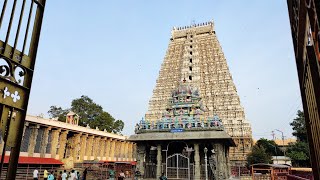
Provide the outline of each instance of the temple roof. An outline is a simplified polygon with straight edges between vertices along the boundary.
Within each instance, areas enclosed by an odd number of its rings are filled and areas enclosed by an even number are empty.
[[[69,111],[67,115],[68,116],[76,115],[77,114],[72,111]]]
[[[135,127],[135,134],[148,133],[167,132],[178,128],[184,131],[219,131],[224,129],[221,119],[215,114],[214,116],[209,116],[208,108],[203,106],[199,92],[199,90],[195,87],[193,87],[184,80],[183,80],[176,89],[172,91],[172,95],[169,99],[167,109],[162,113],[162,118],[150,120],[151,119],[142,119]]]
[[[131,141],[137,142],[138,141],[158,141],[171,140],[169,141],[176,140],[223,140],[228,142],[229,146],[235,147],[236,146],[234,142],[230,136],[224,131],[188,131],[184,132],[179,132],[175,133],[169,132],[153,133],[149,133],[135,134],[130,136],[128,140]]]

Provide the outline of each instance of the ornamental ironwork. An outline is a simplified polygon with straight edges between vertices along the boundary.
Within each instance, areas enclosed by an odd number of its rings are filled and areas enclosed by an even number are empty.
[[[6,148],[10,147],[10,155],[7,176],[6,174],[6,179],[15,179],[19,155],[24,123],[26,114],[34,69],[41,29],[43,16],[46,0],[5,0],[1,3],[2,7],[0,17],[0,31],[4,33],[0,35],[0,108],[1,114],[0,131],[4,141],[4,146],[1,157],[0,176],[1,176],[5,153]]]

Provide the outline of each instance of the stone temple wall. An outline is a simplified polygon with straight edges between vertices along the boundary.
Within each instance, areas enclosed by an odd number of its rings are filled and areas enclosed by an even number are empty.
[[[206,107],[210,116],[217,114],[222,120],[228,134],[233,137],[238,147],[230,148],[230,160],[235,164],[235,162],[244,163],[247,153],[251,151],[252,143],[252,133],[250,123],[246,120],[244,110],[240,103],[240,99],[228,67],[227,62],[216,35],[213,22],[208,22],[187,27],[174,28],[171,33],[172,34],[166,54],[164,58],[158,78],[156,82],[156,86],[153,91],[153,95],[149,102],[149,108],[146,114],[146,120],[155,120],[161,118],[163,112],[167,106],[172,90],[176,88],[184,79],[194,87],[199,89],[200,95],[202,99],[204,107]]]
[[[87,160],[103,161],[108,162],[120,161],[131,162],[135,161],[135,143],[127,141],[127,137],[125,136],[111,133],[97,129],[92,129],[89,127],[84,127],[51,119],[47,119],[40,117],[27,115],[25,124],[24,125],[24,131],[21,146],[20,157],[54,158],[63,162],[65,168],[73,168],[74,163],[81,163]],[[0,134],[0,153],[2,153],[4,143]],[[5,154],[7,157],[10,153],[10,148],[7,146]]]

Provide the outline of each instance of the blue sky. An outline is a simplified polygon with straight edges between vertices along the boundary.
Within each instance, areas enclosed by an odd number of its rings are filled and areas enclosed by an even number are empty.
[[[266,137],[271,139],[271,130],[278,129],[284,131],[286,137],[292,137],[289,123],[295,116],[296,111],[301,108],[300,96],[287,10],[286,1],[238,1],[234,0],[196,1],[169,0],[155,1],[90,1],[80,0],[76,1],[56,1],[47,1],[32,90],[29,105],[28,113],[34,115],[47,112],[51,104],[69,108],[71,100],[86,94],[117,119],[122,119],[125,123],[124,134],[129,135],[133,133],[134,126],[145,114],[169,41],[172,27],[189,25],[193,22],[198,23],[214,20],[217,35],[225,55],[247,117],[252,125],[254,138]],[[280,139],[280,133],[276,131],[276,136]]]

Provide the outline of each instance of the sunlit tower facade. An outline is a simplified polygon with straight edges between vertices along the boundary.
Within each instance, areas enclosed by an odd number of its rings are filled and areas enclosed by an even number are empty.
[[[185,80],[193,87],[198,89],[203,102],[203,106],[206,110],[209,116],[217,115],[221,118],[226,130],[238,146],[230,149],[230,155],[231,165],[245,165],[246,155],[251,151],[252,143],[252,137],[251,124],[246,120],[244,109],[240,103],[240,99],[228,67],[227,62],[216,34],[213,21],[208,22],[182,27],[174,27],[171,32],[171,36],[164,60],[162,64],[153,94],[149,102],[149,107],[146,116],[146,120],[155,120],[161,118],[162,114],[166,108],[170,97],[173,90],[178,87],[179,83]]]

